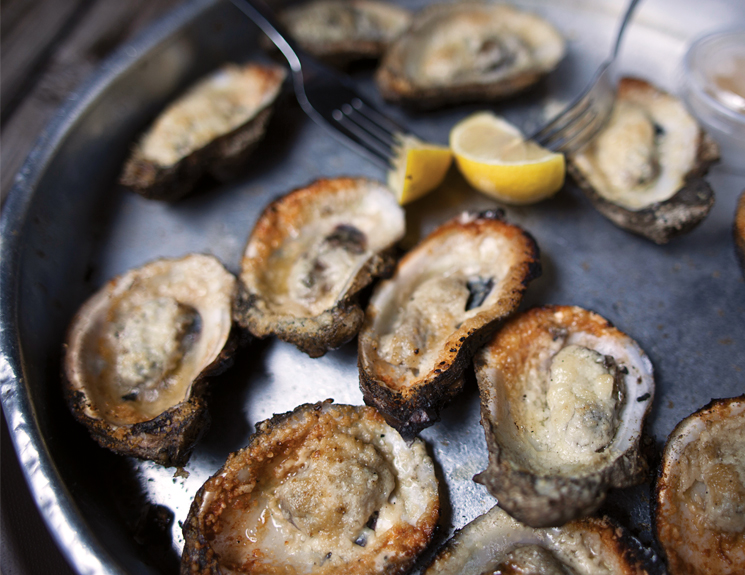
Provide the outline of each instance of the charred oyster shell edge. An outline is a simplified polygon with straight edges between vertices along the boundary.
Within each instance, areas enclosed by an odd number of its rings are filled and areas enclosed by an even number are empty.
[[[259,271],[250,261],[269,259],[269,253],[283,240],[277,236],[287,233],[288,226],[294,226],[286,220],[314,202],[318,194],[329,194],[368,187],[378,193],[390,194],[390,207],[395,205],[403,226],[403,210],[396,204],[392,193],[381,183],[364,178],[341,178],[321,179],[277,199],[265,208],[248,240],[243,260],[237,297],[235,301],[234,314],[239,324],[260,339],[274,334],[284,341],[291,343],[312,357],[322,357],[328,350],[338,347],[350,340],[357,334],[364,319],[364,312],[358,302],[359,293],[377,277],[390,275],[395,264],[396,240],[376,253],[371,253],[366,261],[357,270],[334,305],[315,316],[300,316],[270,310],[258,286]],[[268,254],[245,255],[250,250],[255,252],[264,250]],[[253,249],[251,245],[266,244],[261,249]],[[398,236],[403,236],[403,228]]]
[[[504,283],[504,293],[490,311],[470,319],[466,329],[459,328],[449,338],[436,362],[421,380],[403,392],[392,389],[373,370],[375,362],[366,349],[375,349],[374,334],[367,334],[373,329],[363,327],[359,339],[359,360],[360,386],[365,403],[376,407],[383,415],[387,422],[407,438],[414,437],[423,429],[432,425],[439,420],[440,410],[462,390],[464,382],[462,376],[475,351],[485,343],[498,327],[499,323],[517,308],[529,283],[541,275],[540,252],[535,240],[528,232],[504,221],[503,213],[499,211],[476,214],[463,214],[443,224],[400,260],[397,270],[413,258],[412,254],[461,226],[495,225],[519,242],[523,260],[512,268]],[[371,326],[374,322],[374,313],[369,305],[364,326]],[[376,292],[395,282],[395,276],[377,286]]]

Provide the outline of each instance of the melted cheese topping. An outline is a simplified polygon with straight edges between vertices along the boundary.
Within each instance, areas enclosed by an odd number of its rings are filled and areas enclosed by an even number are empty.
[[[722,422],[717,430],[705,428],[697,441],[689,444],[681,456],[680,469],[679,488],[687,503],[693,507],[692,511],[701,518],[707,528],[745,536],[745,453],[742,449],[745,445],[745,426],[742,421],[733,420]]]
[[[614,440],[621,423],[623,396],[615,382],[615,366],[610,368],[604,355],[578,342],[567,341],[566,336],[557,337],[544,344],[539,353],[529,359],[529,363],[519,377],[522,400],[510,405],[509,410],[517,426],[505,426],[503,430],[505,445],[513,445],[512,456],[530,468],[536,468],[548,473],[571,473],[603,459],[605,450]],[[526,443],[531,449],[525,450]]]
[[[307,536],[311,537],[322,533],[355,541],[363,535],[362,530],[380,507],[386,503],[395,486],[395,476],[384,456],[373,446],[348,435],[339,434],[308,442],[298,451],[293,459],[285,462],[276,472],[280,482],[270,497],[272,506],[276,505],[286,520]]]
[[[381,337],[379,350],[380,356],[388,362],[410,368],[414,376],[419,375],[420,354],[429,350],[436,349],[440,343],[449,337],[464,314],[469,294],[465,278],[456,276],[430,278],[419,285],[404,305],[391,332]]]
[[[140,151],[146,159],[162,166],[170,166],[219,137],[229,133],[247,122],[275,99],[285,73],[278,69],[249,65],[242,68],[234,65],[228,65],[199,82],[184,95],[168,107],[157,119],[153,126],[145,135],[140,145]]]
[[[621,91],[607,126],[573,161],[597,193],[610,201],[630,210],[640,210],[654,203],[668,200],[682,187],[686,176],[695,166],[700,137],[699,126],[680,101],[670,95],[651,90],[627,91]]]
[[[173,298],[162,297],[145,301],[140,305],[127,305],[127,301],[118,307],[114,320],[108,325],[103,343],[115,357],[112,371],[109,375],[112,387],[123,398],[130,396],[134,399],[141,395],[145,401],[152,401],[156,399],[159,387],[168,385],[166,378],[177,368],[183,357],[187,343],[184,339],[188,329],[196,322],[198,317],[194,311],[182,306]]]
[[[571,345],[562,349],[553,359],[550,371],[550,381],[546,398],[549,414],[546,428],[549,436],[552,450],[557,450],[562,458],[585,459],[588,455],[603,449],[613,440],[618,423],[618,412],[619,404],[615,392],[614,377],[604,363],[604,357],[596,351],[577,345]]]

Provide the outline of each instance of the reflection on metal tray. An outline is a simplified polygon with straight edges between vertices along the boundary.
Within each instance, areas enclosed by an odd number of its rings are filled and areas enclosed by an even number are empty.
[[[59,115],[24,168],[3,212],[0,379],[3,406],[24,470],[47,523],[70,562],[81,573],[176,573],[182,541],[180,527],[195,491],[231,451],[243,447],[256,422],[304,403],[332,397],[339,403],[361,404],[354,343],[315,360],[274,339],[245,347],[233,368],[214,382],[211,400],[213,423],[182,476],[152,464],[123,459],[97,447],[65,409],[59,382],[61,344],[66,326],[80,303],[109,277],[157,257],[178,256],[191,251],[213,253],[236,272],[243,245],[262,207],[275,197],[321,176],[362,175],[383,179],[384,174],[339,145],[308,120],[290,98],[283,102],[243,178],[171,205],[151,202],[117,189],[116,177],[132,141],[158,109],[191,81],[224,61],[259,56],[258,31],[226,2],[195,0],[172,14],[136,42],[122,49]],[[553,199],[531,207],[507,208],[507,218],[533,233],[541,249],[545,275],[530,286],[524,306],[546,303],[575,304],[597,311],[639,342],[654,362],[658,388],[649,428],[659,447],[677,421],[714,398],[742,393],[745,364],[745,286],[733,252],[731,228],[737,193],[745,187],[745,179],[715,167],[709,177],[718,201],[702,226],[663,248],[616,228],[596,212],[571,184]],[[548,79],[528,94],[488,106],[529,131],[577,92],[607,53],[623,2],[525,0],[515,3],[539,12],[557,25],[569,38],[569,56]],[[678,65],[688,42],[700,33],[745,21],[745,8],[738,1],[709,3],[703,15],[695,1],[645,0],[627,34],[621,56],[621,69],[675,90]],[[439,542],[495,503],[472,479],[488,462],[473,381],[443,414],[442,421],[422,433],[441,473],[443,506]],[[460,210],[494,208],[496,202],[471,190],[454,171],[440,190],[408,208],[408,226],[417,237]],[[604,508],[649,544],[648,485],[613,493]],[[482,106],[462,106],[425,114],[387,107],[391,114],[429,140],[445,142],[451,125]],[[378,102],[369,69],[355,72],[364,90]],[[173,517],[169,529],[157,530],[158,521]]]

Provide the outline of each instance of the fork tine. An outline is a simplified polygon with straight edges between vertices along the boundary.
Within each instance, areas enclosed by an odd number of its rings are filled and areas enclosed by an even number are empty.
[[[367,131],[389,149],[392,149],[395,144],[395,136],[370,120],[369,118],[353,108],[351,104],[346,104],[341,107],[342,112],[363,129]]]
[[[331,126],[342,136],[346,137],[354,146],[357,151],[362,153],[375,163],[386,170],[391,167],[391,152],[382,147],[379,141],[373,138],[369,133],[353,122],[339,110],[335,110],[332,114],[334,122]],[[334,134],[333,129],[330,133]]]
[[[386,116],[371,104],[367,102],[360,97],[355,97],[351,102],[352,107],[378,126],[386,131],[394,137],[398,134],[406,133],[405,129],[399,125],[392,119]]]
[[[546,147],[550,141],[563,131],[569,128],[573,123],[581,118],[588,110],[591,106],[591,98],[584,98],[578,102],[571,104],[549,123],[530,138]]]

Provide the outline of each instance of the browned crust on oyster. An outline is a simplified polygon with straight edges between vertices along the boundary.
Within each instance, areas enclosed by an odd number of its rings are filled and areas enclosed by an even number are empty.
[[[232,365],[234,353],[246,336],[236,325],[232,325],[220,352],[210,364],[203,367],[198,375],[191,383],[188,396],[184,401],[163,411],[154,418],[129,424],[122,423],[116,424],[105,420],[85,390],[88,384],[84,369],[71,354],[72,340],[81,336],[78,332],[89,311],[85,303],[70,323],[64,346],[62,377],[63,392],[67,405],[75,419],[86,427],[94,440],[101,446],[121,455],[130,456],[153,461],[167,467],[182,466],[187,463],[197,442],[208,428],[211,421],[205,398],[210,378],[220,374]],[[111,280],[102,290],[107,289],[138,270],[131,271]],[[168,260],[159,260],[146,265],[168,262]]]
[[[354,194],[369,186],[377,187],[383,185],[363,178],[319,179],[308,186],[296,190],[274,201],[265,208],[249,238],[241,266],[243,271],[233,312],[239,324],[261,339],[272,334],[296,346],[311,357],[319,357],[349,341],[357,334],[364,319],[364,312],[358,303],[360,291],[377,277],[390,275],[395,263],[395,242],[376,253],[372,253],[358,270],[334,305],[315,316],[301,316],[274,310],[256,284],[261,271],[271,267],[271,258],[287,237],[309,222],[323,199],[338,196],[340,204],[347,194]]]
[[[218,553],[213,547],[214,535],[221,530],[221,516],[226,509],[251,510],[256,503],[252,499],[273,474],[277,466],[308,439],[333,436],[340,428],[358,421],[366,421],[375,426],[382,425],[392,433],[375,409],[363,406],[333,405],[331,399],[314,404],[304,404],[289,412],[259,423],[246,448],[231,454],[224,465],[197,492],[183,527],[184,545],[180,572],[184,575],[195,573],[216,575],[223,572]],[[419,517],[415,525],[395,525],[376,542],[364,548],[375,552],[368,555],[361,555],[350,563],[338,565],[325,564],[311,571],[315,574],[330,575],[340,573],[358,575],[376,572],[397,575],[405,574],[432,537],[439,515],[439,502],[435,497]],[[292,570],[292,566],[274,565],[264,562],[262,552],[257,550],[246,563],[232,568],[244,573],[285,573]],[[382,566],[376,554],[383,555]]]
[[[740,197],[737,205],[733,227],[733,231],[735,250],[737,256],[743,273],[745,276],[745,192],[744,190]]]
[[[570,541],[587,543],[589,556],[595,557],[602,556],[601,564],[614,574],[623,575],[653,575],[665,573],[663,567],[644,551],[637,540],[617,522],[607,516],[576,519],[557,529],[530,528],[511,519],[496,505],[489,511],[455,532],[453,536],[439,551],[422,575],[481,575],[492,574],[489,564],[493,564],[496,554],[509,552],[511,547],[522,544],[541,545],[550,541],[559,546]],[[579,569],[571,570],[579,575],[596,575],[591,565],[590,571]],[[526,533],[521,538],[520,531]],[[544,548],[551,549],[549,543]],[[572,557],[571,551],[565,555]]]
[[[462,375],[475,351],[485,343],[503,319],[516,310],[530,281],[540,276],[541,270],[539,249],[531,235],[520,228],[504,221],[501,212],[485,212],[480,214],[454,218],[438,228],[400,260],[396,274],[422,253],[433,251],[440,240],[452,234],[463,234],[464,238],[492,234],[506,238],[520,255],[503,280],[502,294],[494,306],[467,320],[446,339],[437,355],[437,359],[414,384],[400,389],[385,368],[386,361],[378,356],[376,335],[372,328],[376,312],[371,304],[367,311],[366,321],[359,335],[359,354],[360,386],[366,404],[375,406],[383,415],[388,423],[395,428],[405,437],[412,437],[439,420],[439,411],[463,389]],[[397,282],[395,274],[387,283]]]
[[[657,202],[638,210],[631,210],[612,202],[598,193],[570,155],[567,164],[568,171],[578,185],[599,212],[618,226],[633,233],[647,238],[658,244],[664,244],[676,237],[692,230],[707,216],[713,206],[715,198],[712,188],[703,178],[711,166],[719,160],[719,148],[715,141],[701,129],[699,129],[697,151],[694,165],[685,176],[683,185],[675,194],[666,200]],[[640,93],[652,98],[668,94],[640,78],[626,77],[619,80],[618,99],[622,100],[631,94]]]
[[[408,10],[390,3],[377,0],[316,0],[285,9],[279,16],[282,22],[291,34],[294,34],[302,48],[320,59],[334,65],[343,66],[362,59],[377,59],[382,55],[392,40],[408,27],[411,15]],[[307,33],[299,37],[293,25],[297,20],[312,12],[325,9],[332,13],[334,9],[342,13],[350,12],[367,13],[374,19],[378,12],[383,19],[386,12],[392,23],[397,20],[398,24],[380,35],[356,36],[349,35],[335,38],[326,38],[322,32],[315,35]],[[328,27],[335,27],[334,23],[328,21]]]
[[[637,344],[598,314],[573,306],[544,306],[531,309],[509,320],[475,359],[481,401],[482,423],[489,453],[489,463],[486,470],[474,477],[475,481],[484,485],[498,501],[498,505],[519,521],[533,527],[560,526],[573,519],[590,514],[599,508],[611,487],[626,487],[643,482],[647,471],[646,459],[640,448],[643,420],[651,409],[652,391],[639,392],[635,389],[627,389],[623,403],[643,406],[638,429],[633,430],[627,449],[602,464],[599,469],[578,469],[576,476],[551,473],[541,467],[534,469],[517,459],[509,447],[503,446],[500,441],[499,425],[520,427],[523,421],[501,421],[495,413],[511,413],[510,405],[518,406],[525,400],[522,380],[528,378],[524,368],[537,362],[545,342],[576,333],[587,334],[591,339],[612,338],[632,347],[640,356],[648,373],[641,372],[638,379],[652,377],[651,364]],[[494,378],[503,384],[498,390],[482,372],[487,366],[495,372]],[[651,382],[644,389],[654,390]]]
[[[671,575],[683,574],[692,575],[733,575],[741,572],[745,553],[745,532],[723,532],[708,526],[702,518],[674,518],[679,512],[692,512],[692,505],[685,501],[686,495],[680,492],[678,486],[683,471],[676,464],[689,441],[687,435],[693,433],[699,435],[703,429],[709,430],[731,417],[745,418],[745,395],[731,398],[713,399],[699,410],[679,422],[668,437],[654,487],[654,495],[651,507],[656,538],[665,555]],[[697,566],[686,559],[685,554],[693,554],[698,560]]]
[[[239,170],[244,168],[248,159],[258,143],[263,137],[272,114],[274,101],[278,95],[286,74],[282,67],[251,64],[245,68],[253,71],[268,93],[273,93],[270,99],[250,117],[248,121],[229,132],[221,135],[183,157],[175,163],[163,165],[147,157],[142,150],[141,143],[136,144],[120,175],[119,183],[147,198],[164,201],[175,201],[185,196],[191,192],[199,179],[205,174],[210,174],[219,180],[226,181],[233,178]]]
[[[507,19],[512,13],[530,17],[542,26],[550,26],[546,21],[536,15],[524,12],[503,4],[493,5],[474,2],[464,2],[455,4],[436,4],[423,9],[416,13],[408,30],[390,45],[384,56],[375,78],[379,89],[385,99],[423,109],[434,108],[449,104],[473,101],[490,101],[507,97],[527,89],[556,67],[561,57],[508,76],[492,83],[484,83],[477,81],[462,82],[449,85],[423,85],[410,77],[406,60],[408,45],[415,37],[425,35],[435,21],[449,22],[460,14],[467,15],[469,11],[482,12],[474,16],[475,20],[481,22],[492,19],[497,22]],[[552,34],[559,38],[558,33],[551,26]],[[562,43],[562,55],[563,57],[563,40],[557,40]]]

